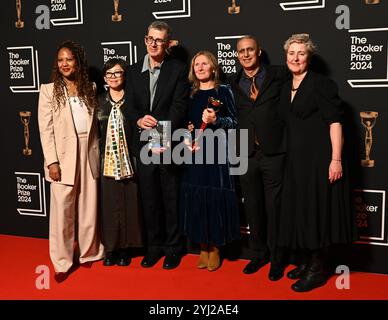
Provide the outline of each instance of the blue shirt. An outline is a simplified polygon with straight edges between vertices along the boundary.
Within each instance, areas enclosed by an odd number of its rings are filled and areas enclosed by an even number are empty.
[[[250,89],[252,81],[250,76],[249,78],[243,70],[241,77],[239,81],[239,85],[245,94],[249,97],[250,95]],[[259,91],[259,96],[261,91],[263,83],[265,79],[266,74],[266,70],[264,66],[260,66],[258,73],[256,74],[255,83]]]
[[[152,111],[152,106],[156,90],[158,78],[159,77],[161,65],[163,62],[158,66],[152,69],[151,70],[149,60],[149,56],[147,53],[144,58],[143,66],[142,68],[142,72],[144,72],[149,71],[150,81],[149,85],[150,87],[150,111]]]

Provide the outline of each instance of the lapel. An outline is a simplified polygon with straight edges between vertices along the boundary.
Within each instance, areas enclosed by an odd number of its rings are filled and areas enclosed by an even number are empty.
[[[274,78],[274,74],[269,66],[265,66],[266,70],[266,73],[259,95],[256,100],[253,104],[253,108],[259,106],[264,100],[265,102],[265,97],[264,95],[268,89]],[[243,69],[241,68],[237,74],[232,77],[233,83],[237,90],[239,94],[243,96],[244,98],[252,103],[247,95],[241,88],[239,85],[239,82],[242,75]]]
[[[231,77],[232,83],[236,92],[247,100],[250,101],[249,97],[246,94],[241,88],[239,84],[239,82],[241,78],[243,70],[242,67],[236,74]]]
[[[73,116],[71,106],[69,100],[70,100],[66,90],[64,90],[65,98],[65,105],[60,112],[65,114],[66,119],[66,123],[67,123],[70,125],[76,135],[76,131]],[[88,131],[89,129],[89,118],[88,120]],[[61,117],[63,116],[61,115],[60,115]]]
[[[158,106],[158,103],[161,97],[165,90],[165,88],[172,73],[170,61],[166,58],[163,63],[161,67],[161,68],[157,83],[156,90],[153,102],[152,109],[153,113]]]
[[[262,87],[259,94],[259,99],[256,100],[260,100],[261,97],[265,92],[268,88],[272,82],[274,78],[274,75],[271,68],[267,66],[266,68],[265,66],[266,75],[265,73],[265,78],[263,82]]]
[[[295,108],[295,105],[303,105],[305,104],[305,100],[309,98],[310,94],[314,91],[314,77],[312,72],[310,71],[309,70],[300,84],[292,102],[292,104]],[[291,82],[292,84],[292,79]]]
[[[142,72],[142,68],[144,60],[144,58],[138,65],[139,69],[138,71],[138,75],[136,81],[136,86],[137,88],[141,88],[142,92],[141,92],[140,96],[142,100],[142,105],[146,107],[146,110],[143,111],[147,114],[148,114],[150,109],[150,80],[149,71],[146,71]]]

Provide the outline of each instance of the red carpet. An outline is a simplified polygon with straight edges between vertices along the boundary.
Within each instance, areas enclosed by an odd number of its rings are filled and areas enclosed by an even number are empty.
[[[35,273],[36,268],[41,265],[46,265],[53,272],[48,253],[48,240],[0,235],[0,251],[2,257],[0,267],[1,280],[0,285],[0,299],[4,300],[45,299],[55,300],[60,299],[69,300],[87,299],[120,300],[125,299],[136,300],[264,300],[302,299],[307,300],[327,300],[366,299],[388,300],[388,275],[384,275],[355,272],[350,275],[350,290],[338,290],[335,285],[337,277],[332,277],[326,286],[309,293],[295,293],[290,288],[292,281],[285,277],[276,283],[267,279],[269,264],[254,275],[246,275],[241,272],[247,261],[243,260],[231,261],[226,260],[220,269],[212,273],[205,270],[196,270],[197,255],[186,255],[176,270],[162,270],[162,260],[153,268],[145,269],[140,266],[141,257],[135,258],[129,267],[104,267],[101,261],[94,263],[91,268],[81,267],[74,271],[65,282],[57,284],[50,275],[50,289],[36,289],[35,282],[39,274]],[[289,266],[287,270],[293,268]]]

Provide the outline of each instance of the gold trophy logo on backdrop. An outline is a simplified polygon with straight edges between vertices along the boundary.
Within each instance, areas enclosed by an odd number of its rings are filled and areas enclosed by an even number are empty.
[[[24,23],[21,19],[21,0],[16,0],[16,7],[17,17],[17,21],[15,23],[15,27],[18,28],[22,28],[24,27]]]
[[[228,7],[228,13],[232,15],[233,14],[239,14],[240,12],[240,6],[237,6],[236,4],[236,0],[232,0],[232,6]]]
[[[21,121],[24,127],[24,133],[25,147],[23,150],[23,154],[26,155],[30,155],[32,154],[32,150],[29,147],[29,140],[30,136],[29,131],[29,125],[31,114],[31,112],[29,111],[20,111],[19,114]]]
[[[375,163],[374,160],[370,160],[370,154],[372,146],[373,140],[372,133],[372,129],[374,126],[376,122],[376,120],[378,116],[378,112],[368,111],[362,111],[364,112],[360,112],[361,122],[363,126],[364,126],[366,131],[365,134],[365,156],[366,154],[365,160],[361,160],[361,165],[364,167],[374,167]]]
[[[365,4],[379,4],[380,2],[380,0],[365,0]]]
[[[119,5],[119,0],[114,0],[114,10],[115,12],[113,16],[112,14],[112,21],[114,22],[118,22],[122,21],[122,15],[118,13]]]

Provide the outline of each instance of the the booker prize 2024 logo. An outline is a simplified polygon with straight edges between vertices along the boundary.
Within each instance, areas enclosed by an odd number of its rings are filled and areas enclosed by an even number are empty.
[[[386,190],[377,190],[355,189],[355,196],[356,223],[358,228],[359,236],[359,243],[388,246],[387,226],[385,206]]]
[[[35,21],[35,25],[38,30],[50,29],[50,23],[54,26],[75,25],[79,24],[83,24],[83,7],[82,0],[51,0],[45,2],[44,4],[38,4],[35,9],[35,14],[37,15]],[[15,27],[20,29],[25,27],[24,21],[22,20],[23,10],[22,2],[26,0],[16,0],[16,12],[17,20],[15,23]],[[47,2],[49,2],[48,6]]]
[[[22,172],[15,172],[16,182],[17,204],[17,210],[20,215],[41,216],[46,218],[46,210],[45,187],[45,183],[40,173]]]
[[[52,25],[57,26],[70,25],[83,24],[83,7],[82,0],[50,0],[50,21]]]
[[[388,87],[388,53],[387,49],[388,35],[388,23],[385,25],[377,27],[361,26],[358,28],[353,28],[348,30],[350,37],[350,70],[354,78],[347,81],[351,87],[356,88],[381,87]],[[379,4],[381,1],[373,0],[365,0],[365,4]]]
[[[191,15],[191,0],[152,0],[153,4],[153,10],[152,15],[157,19],[185,18],[190,17]]]
[[[325,8],[325,0],[306,0],[302,1],[281,1],[279,4],[281,8],[285,11],[303,10],[314,9],[318,9]]]
[[[103,63],[105,64],[109,59],[114,58],[120,58],[126,61],[130,65],[131,65],[137,62],[137,46],[131,41],[121,41],[111,42],[101,42],[103,53]]]
[[[236,48],[236,43],[239,38],[243,37],[243,35],[238,35],[234,36],[215,36],[216,44],[216,55],[218,63],[223,72],[228,76],[229,75],[236,73],[237,69],[238,60],[238,56]]]
[[[34,50],[33,46],[21,46],[19,47],[7,47],[8,52],[9,64],[9,72],[10,84],[9,89],[14,93],[18,93],[39,92],[39,75],[38,54],[37,50]]]

